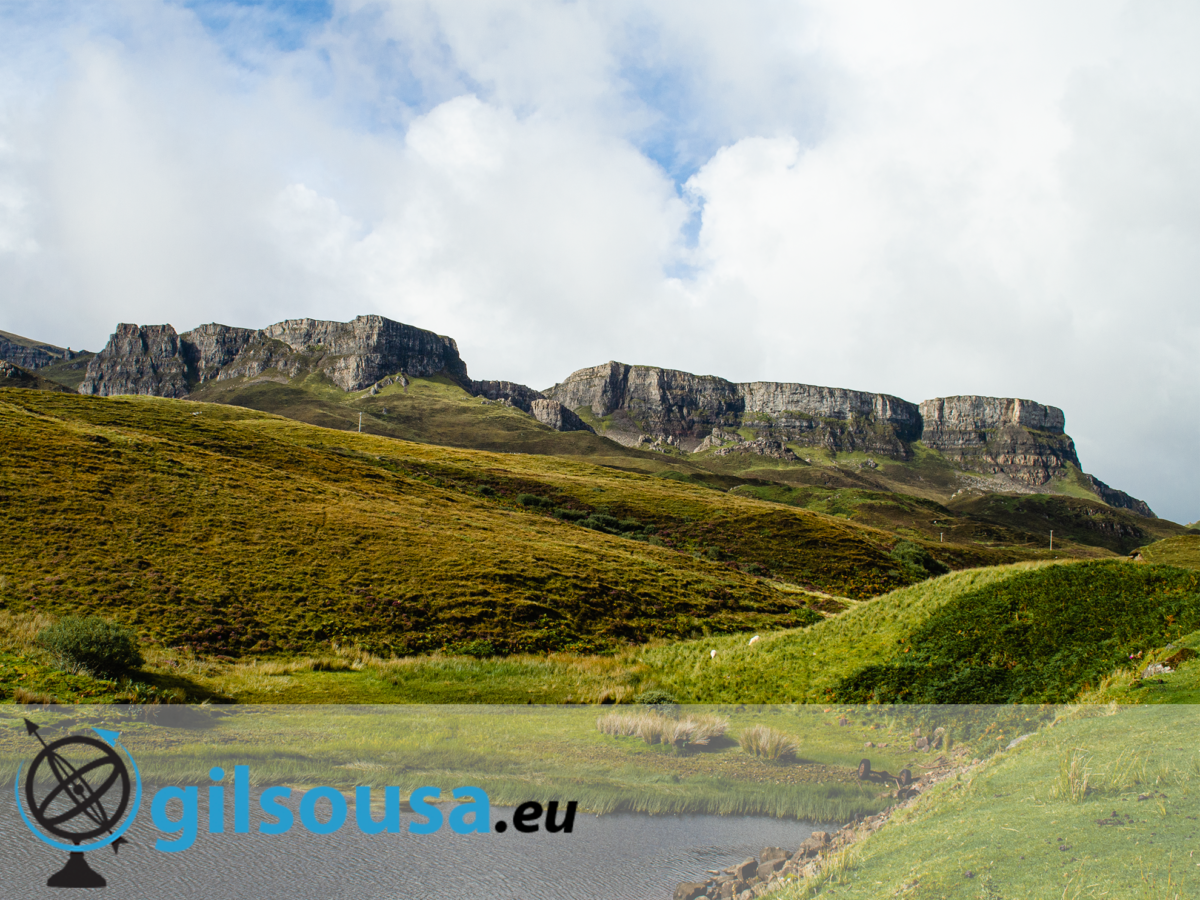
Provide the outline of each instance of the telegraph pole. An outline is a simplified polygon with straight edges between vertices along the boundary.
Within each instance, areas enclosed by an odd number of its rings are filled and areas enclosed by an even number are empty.
[[[361,433],[362,419],[362,414],[360,411],[359,416],[358,429],[358,433]]]
[[[1049,548],[1052,552],[1053,548],[1053,530],[1050,530],[1050,541]]]

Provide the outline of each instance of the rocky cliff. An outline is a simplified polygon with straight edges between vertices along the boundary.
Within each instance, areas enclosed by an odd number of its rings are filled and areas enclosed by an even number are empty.
[[[610,362],[604,365],[579,370],[543,394],[599,421],[603,434],[631,447],[677,447],[691,452],[754,453],[785,459],[792,455],[785,445],[821,447],[834,452],[858,451],[899,461],[912,459],[917,441],[965,469],[998,477],[991,490],[1038,489],[1081,468],[1072,439],[1065,432],[1065,416],[1060,409],[1024,399],[966,396],[937,398],[916,404],[891,395],[791,383],[765,382],[739,383],[674,370]],[[1148,505],[1083,474],[1088,484],[1106,503],[1153,517]]]
[[[532,415],[532,405],[534,401],[545,399],[542,393],[525,385],[506,381],[473,381],[471,390],[472,396],[478,396],[514,407]]]
[[[36,341],[0,330],[0,360],[9,362],[31,371],[48,366],[60,361],[73,359],[76,355],[72,350]]]
[[[894,396],[815,386],[772,382],[733,383],[714,376],[698,376],[675,370],[611,363],[578,371],[543,393],[574,411],[586,407],[592,416],[605,421],[605,435],[633,447],[645,436],[654,439],[675,438],[681,448],[694,452],[715,428],[730,431],[749,430],[751,440],[786,441],[838,451],[860,450],[904,460],[912,454],[907,444],[920,436],[920,418],[917,406]]]
[[[288,379],[305,372],[319,372],[346,391],[363,390],[383,378],[400,372],[416,377],[443,374],[469,389],[468,372],[452,339],[378,316],[361,316],[348,323],[301,319],[285,321],[261,330],[242,329],[213,323],[179,334],[169,325],[153,326],[119,325],[106,346],[91,362],[79,393],[100,395],[131,394],[182,397],[204,381],[264,377]]]
[[[922,424],[920,439],[925,446],[968,468],[1003,475],[1030,486],[1044,485],[1054,477],[1066,473],[1068,464],[1080,468],[1073,441],[1064,431],[1065,417],[1060,409],[1021,399],[971,396],[954,396],[923,401],[919,407]]]
[[[1085,473],[1084,478],[1100,498],[1110,506],[1125,509],[1147,518],[1157,518],[1148,504],[1122,491],[1113,488],[1091,475]]]

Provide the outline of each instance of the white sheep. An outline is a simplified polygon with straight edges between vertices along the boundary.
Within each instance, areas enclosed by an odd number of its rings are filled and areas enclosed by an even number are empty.
[[[760,635],[756,635],[751,638],[748,645],[752,646],[761,639]]]
[[[713,648],[710,652],[710,659],[715,659],[717,655],[717,650]]]

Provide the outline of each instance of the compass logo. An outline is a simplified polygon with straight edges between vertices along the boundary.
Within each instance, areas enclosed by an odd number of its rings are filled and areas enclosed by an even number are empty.
[[[116,854],[138,810],[142,789],[140,774],[132,757],[120,742],[118,732],[95,728],[96,737],[85,735],[69,735],[46,744],[35,722],[24,719],[28,735],[37,739],[42,746],[22,779],[22,769],[18,770],[15,787],[19,812],[32,833],[50,846],[70,853],[66,865],[47,880],[49,887],[92,888],[106,886],[106,880],[88,865],[84,856],[85,851],[111,846]]]

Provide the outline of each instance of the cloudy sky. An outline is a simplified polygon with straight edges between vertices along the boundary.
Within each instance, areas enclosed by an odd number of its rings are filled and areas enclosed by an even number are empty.
[[[1085,468],[1178,521],[1200,519],[1200,5],[1151,1],[976,4],[956,2],[481,2],[0,2],[0,328],[75,348],[100,349],[116,322],[171,323],[181,330],[209,321],[254,327],[297,316],[343,319],[374,312],[455,337],[473,376],[549,386],[577,368],[615,359],[746,380],[796,381],[892,393],[911,400],[965,393],[1024,397],[1063,407]]]

